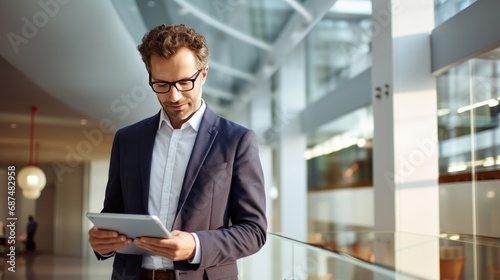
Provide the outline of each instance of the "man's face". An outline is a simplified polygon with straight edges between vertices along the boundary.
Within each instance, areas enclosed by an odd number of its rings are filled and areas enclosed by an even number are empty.
[[[172,85],[168,93],[157,93],[157,97],[163,109],[169,118],[174,128],[178,128],[190,118],[201,106],[201,89],[206,79],[208,68],[204,68],[201,72],[194,83],[194,87],[192,90],[180,92],[177,88]],[[151,82],[172,82],[194,78],[198,71],[195,58],[192,52],[186,48],[182,48],[174,55],[167,59],[161,56],[153,55],[151,58]]]

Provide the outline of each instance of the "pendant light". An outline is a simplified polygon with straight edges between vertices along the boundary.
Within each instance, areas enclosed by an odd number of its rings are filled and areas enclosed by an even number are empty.
[[[35,105],[31,109],[30,139],[30,156],[29,165],[21,169],[18,174],[17,181],[18,184],[21,188],[24,196],[28,199],[33,200],[37,199],[40,195],[42,190],[46,184],[46,177],[43,171],[37,166],[33,163],[34,129],[34,120],[35,114],[38,109]]]

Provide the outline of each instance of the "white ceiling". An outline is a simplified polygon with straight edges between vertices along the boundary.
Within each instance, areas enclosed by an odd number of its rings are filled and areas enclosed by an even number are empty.
[[[0,164],[27,164],[29,157],[29,130],[31,107],[37,105],[35,138],[39,143],[39,162],[64,161],[71,158],[74,151],[84,159],[109,157],[109,151],[112,134],[106,129],[109,125],[118,128],[156,113],[160,108],[154,95],[147,84],[147,74],[133,41],[109,1],[77,1],[73,0],[33,1],[8,0],[0,2],[0,45],[1,95],[3,100],[0,105]],[[87,137],[92,130],[94,137],[94,144]],[[87,125],[80,125],[82,119],[88,120]],[[40,3],[52,3],[44,8]],[[106,123],[101,128],[98,123]],[[18,127],[11,128],[12,123]]]
[[[244,107],[256,92],[252,87],[268,80],[286,56],[309,32],[318,21],[328,12],[336,0],[302,1],[311,18],[306,17],[280,0],[260,2],[241,1],[230,5],[233,16],[244,14],[248,17],[240,22],[240,28],[254,33],[262,28],[267,32],[274,30],[276,38],[268,38],[271,49],[267,51],[253,51],[261,57],[251,56],[249,52],[255,46],[240,38],[244,32],[236,29],[226,20],[237,20],[229,17],[211,15],[196,7],[215,8],[219,5],[199,0],[190,2],[199,4],[188,9],[184,7],[188,2],[183,0],[170,1],[100,0],[44,0],[40,1],[22,0],[1,0],[0,5],[0,70],[1,94],[3,101],[0,105],[0,165],[16,164],[25,165],[29,159],[29,140],[30,108],[37,105],[35,138],[39,144],[39,163],[48,163],[95,159],[108,159],[113,135],[107,128],[119,128],[154,114],[161,108],[147,83],[147,73],[137,50],[138,37],[146,29],[145,22],[176,22],[191,23],[208,34],[207,41],[212,44],[210,81],[204,88],[204,97],[213,109],[224,115],[225,111],[239,112],[238,108]],[[233,81],[233,85],[223,89],[224,81]],[[241,66],[243,58],[248,58],[249,67]],[[276,4],[280,7],[281,17],[277,17]],[[268,22],[268,26],[260,26],[260,21]],[[237,31],[228,33],[228,25]],[[233,53],[232,59],[228,60],[228,53]],[[337,41],[338,36],[329,35]],[[339,11],[332,11],[337,17]],[[271,25],[270,20],[277,21]]]

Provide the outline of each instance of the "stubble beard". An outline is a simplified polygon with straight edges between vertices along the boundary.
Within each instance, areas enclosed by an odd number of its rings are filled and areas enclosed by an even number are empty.
[[[166,112],[169,117],[175,120],[180,121],[184,121],[190,118],[201,106],[201,98],[197,103],[197,105],[189,107],[187,111],[176,111],[168,110],[168,109],[170,104],[164,103],[162,103],[163,110]],[[192,105],[192,102],[187,104]]]

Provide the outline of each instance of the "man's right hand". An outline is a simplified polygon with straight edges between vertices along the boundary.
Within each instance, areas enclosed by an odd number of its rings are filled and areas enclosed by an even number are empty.
[[[94,251],[104,256],[109,254],[119,249],[127,246],[132,243],[132,240],[128,238],[124,235],[120,235],[117,231],[101,230],[97,229],[94,225],[89,231],[89,242]]]

